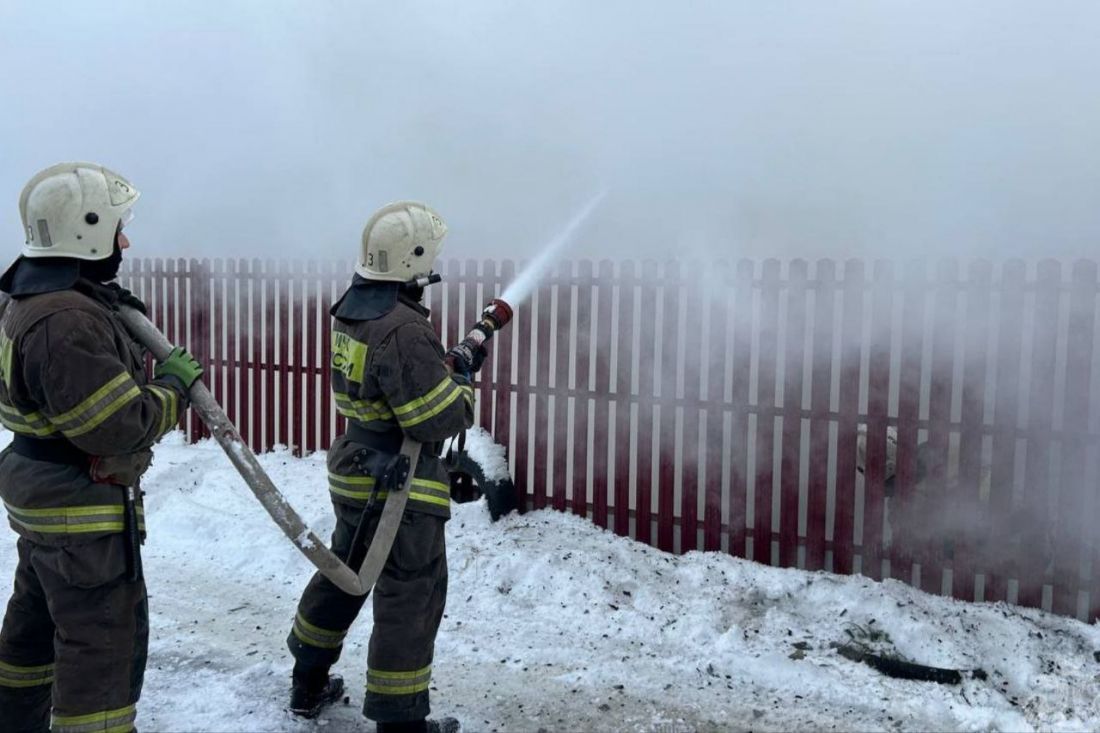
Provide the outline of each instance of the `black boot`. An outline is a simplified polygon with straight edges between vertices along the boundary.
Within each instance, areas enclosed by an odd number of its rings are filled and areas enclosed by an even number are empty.
[[[378,722],[376,728],[377,733],[459,733],[461,726],[458,719],[447,717],[437,720],[425,720],[390,722]]]
[[[344,694],[344,682],[339,675],[329,675],[326,668],[300,668],[296,666],[293,674],[289,710],[293,714],[309,719],[315,718],[328,705],[336,701]]]

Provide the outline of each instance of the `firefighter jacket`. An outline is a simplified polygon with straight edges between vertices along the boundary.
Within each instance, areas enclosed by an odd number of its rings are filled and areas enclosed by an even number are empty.
[[[127,332],[117,311],[118,293],[83,278],[70,289],[9,300],[0,319],[0,422],[15,434],[40,439],[55,439],[76,448],[77,461],[69,464],[33,460],[9,448],[0,455],[0,494],[15,532],[38,543],[57,545],[83,543],[124,529],[123,491],[118,485],[92,480],[93,467],[107,464],[148,466],[151,445],[175,426],[188,397],[176,379],[148,381],[144,366],[144,352]],[[80,452],[87,455],[89,463],[80,466]]]
[[[449,475],[439,456],[442,441],[472,426],[474,417],[474,392],[468,381],[451,373],[444,363],[444,350],[428,319],[429,311],[419,304],[401,296],[391,311],[371,320],[334,320],[331,348],[332,390],[338,412],[349,420],[374,434],[405,436],[424,443],[411,486],[407,510],[450,517]],[[376,478],[366,475],[355,459],[364,446],[344,435],[335,441],[328,454],[329,487],[334,502],[362,507],[369,499]],[[380,487],[376,500],[380,503],[386,498]]]

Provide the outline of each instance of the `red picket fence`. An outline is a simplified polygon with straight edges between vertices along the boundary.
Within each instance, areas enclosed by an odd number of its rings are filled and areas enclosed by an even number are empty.
[[[527,302],[516,304],[515,322],[498,336],[481,377],[478,421],[507,448],[523,506],[577,512],[603,527],[669,551],[718,550],[768,563],[900,579],[929,591],[971,600],[1005,600],[1091,619],[1100,614],[1100,571],[1095,528],[1100,506],[1100,296],[1096,262],[972,263],[906,264],[818,261],[771,261],[686,267],[674,263],[564,263]],[[129,262],[122,280],[148,302],[154,320],[172,340],[189,346],[206,366],[208,383],[253,450],[282,445],[301,453],[324,449],[343,426],[329,399],[327,310],[351,278],[346,264],[145,259]],[[513,262],[445,262],[445,282],[428,289],[428,302],[445,344],[453,344],[517,271]],[[187,415],[181,421],[194,440],[202,428]]]

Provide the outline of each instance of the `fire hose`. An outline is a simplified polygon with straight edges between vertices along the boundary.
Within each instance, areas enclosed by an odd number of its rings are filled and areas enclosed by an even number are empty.
[[[409,466],[402,474],[400,491],[392,492],[386,503],[372,542],[360,568],[352,569],[328,549],[323,541],[309,528],[271,480],[202,380],[196,380],[190,390],[191,405],[242,477],[246,484],[280,529],[319,571],[345,593],[352,595],[364,595],[369,592],[384,566],[400,523],[420,451],[420,444],[406,437],[399,453],[409,458]],[[458,346],[464,346],[472,354],[513,318],[512,309],[503,300],[495,299],[484,310],[481,317]],[[159,361],[167,357],[173,346],[145,315],[132,307],[122,306],[120,311],[127,328]],[[449,355],[448,366],[453,370],[455,361]]]
[[[190,390],[191,405],[242,477],[249,488],[281,530],[320,572],[346,593],[353,595],[363,595],[370,590],[370,585],[364,586],[358,573],[344,564],[306,524],[273,483],[202,380],[196,380]],[[124,305],[120,310],[127,329],[159,360],[164,359],[174,346],[140,311]]]

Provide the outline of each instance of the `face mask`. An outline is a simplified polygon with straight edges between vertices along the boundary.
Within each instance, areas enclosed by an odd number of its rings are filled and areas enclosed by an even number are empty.
[[[116,240],[112,254],[108,258],[94,261],[82,261],[80,266],[81,276],[92,281],[102,283],[107,282],[116,278],[122,261],[122,252]]]

